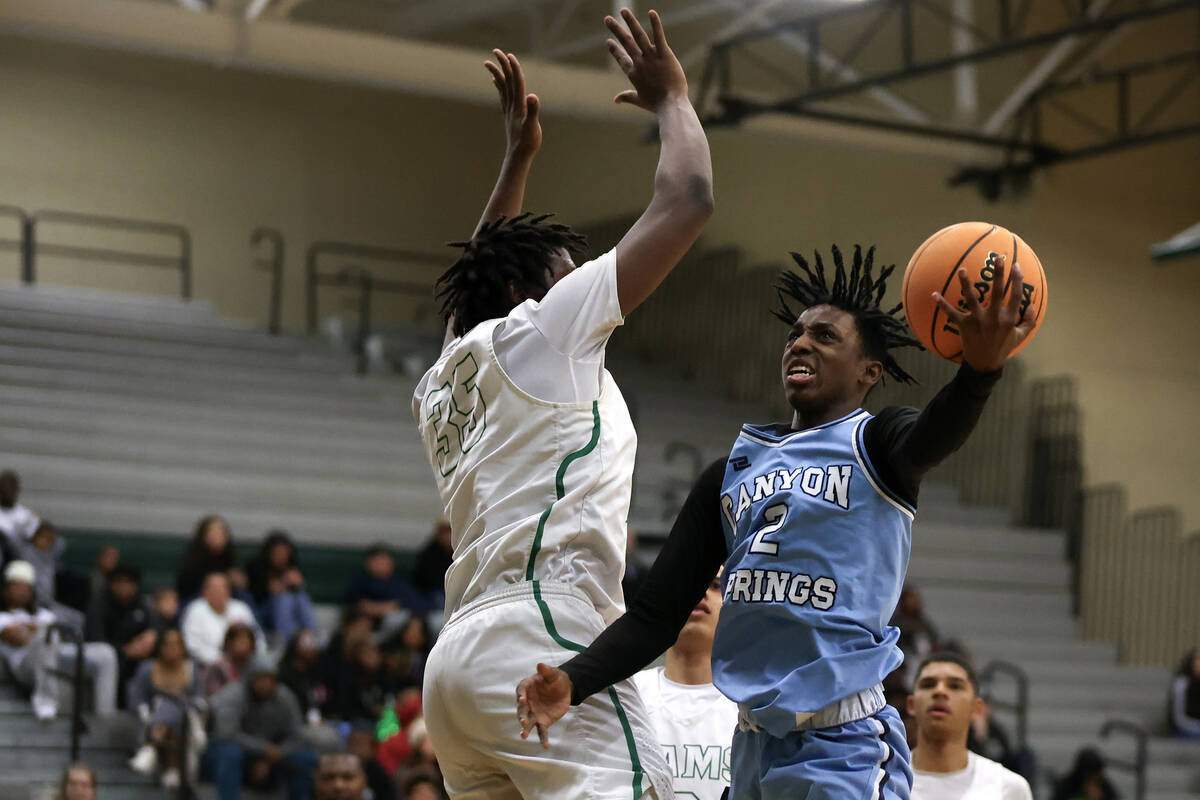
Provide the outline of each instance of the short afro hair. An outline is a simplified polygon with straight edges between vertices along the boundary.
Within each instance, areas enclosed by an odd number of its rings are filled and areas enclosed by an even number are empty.
[[[565,250],[575,257],[586,250],[586,238],[564,224],[547,222],[552,214],[533,215],[525,213],[509,219],[504,217],[484,223],[470,240],[450,243],[463,251],[457,261],[438,278],[435,297],[441,301],[441,312],[448,325],[452,320],[454,336],[462,336],[481,322],[505,316],[514,306],[509,289],[510,282],[528,297],[540,297],[546,289],[546,274],[550,268],[550,258],[556,251]]]
[[[935,663],[949,663],[954,664],[962,668],[968,680],[975,692],[976,696],[981,696],[978,674],[970,660],[964,655],[948,650],[943,650],[931,653],[920,662],[914,676],[914,685],[918,681],[923,670],[929,665]]]
[[[853,315],[867,355],[882,363],[885,373],[901,383],[914,383],[915,379],[904,370],[890,353],[893,348],[912,347],[923,349],[919,342],[912,336],[902,315],[902,303],[886,311],[879,306],[886,291],[886,282],[896,265],[883,266],[877,278],[872,275],[875,247],[868,248],[864,258],[860,245],[855,245],[852,265],[848,273],[841,252],[835,244],[831,249],[835,270],[832,287],[828,282],[821,254],[814,251],[815,267],[811,267],[806,259],[797,252],[790,253],[801,272],[783,271],[775,287],[780,306],[772,313],[788,325],[793,325],[803,309],[819,305],[830,305]],[[792,310],[789,299],[799,304],[799,311]]]

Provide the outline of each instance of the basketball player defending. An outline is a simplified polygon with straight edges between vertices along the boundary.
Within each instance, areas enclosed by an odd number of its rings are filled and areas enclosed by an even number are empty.
[[[635,688],[629,680],[586,701],[565,727],[562,748],[549,755],[517,735],[512,712],[513,688],[524,671],[516,653],[558,663],[590,642],[625,609],[621,587],[636,437],[625,402],[604,365],[605,344],[614,328],[653,291],[689,248],[713,210],[709,145],[688,97],[683,69],[667,44],[660,18],[652,11],[650,34],[625,9],[624,24],[606,17],[610,52],[633,86],[615,99],[656,113],[662,141],[652,201],[614,250],[575,269],[568,254],[583,242],[565,226],[520,214],[526,177],[541,138],[536,96],[527,94],[517,58],[497,51],[489,69],[500,93],[508,128],[509,151],[478,231],[438,284],[449,328],[443,353],[415,388],[413,410],[453,533],[454,560],[446,575],[447,622],[429,658],[423,689],[427,726],[452,798],[609,798],[672,797],[670,779]]]
[[[721,610],[722,584],[718,575],[689,615],[674,644],[666,652],[665,666],[639,672],[633,678],[644,701],[673,777],[676,800],[720,800],[730,781],[731,759],[731,736],[738,719],[738,708],[712,684],[711,658],[714,634]]]
[[[881,682],[902,660],[897,630],[887,625],[898,600],[909,559],[912,523],[921,476],[965,442],[1008,355],[1031,327],[1019,319],[1021,274],[1014,264],[1011,289],[1002,268],[996,273],[994,300],[983,309],[962,270],[966,308],[958,310],[934,295],[961,332],[965,364],[924,410],[889,406],[876,417],[860,409],[867,394],[885,373],[900,381],[911,381],[889,350],[913,344],[897,307],[888,312],[879,307],[891,267],[872,277],[872,256],[857,249],[850,271],[835,248],[832,284],[818,255],[815,270],[793,253],[803,274],[785,272],[778,287],[781,308],[775,313],[791,326],[782,352],[782,386],[794,413],[790,424],[743,427],[729,458],[707,468],[693,488],[659,556],[629,610],[584,652],[556,669],[544,664],[518,686],[518,710],[525,735],[536,726],[545,746],[547,726],[593,692],[649,662],[670,643],[719,564],[724,560],[724,602],[713,648],[713,683],[739,706],[739,726],[733,737],[731,797],[737,800],[908,798],[912,780],[909,754],[899,716],[884,703]]]

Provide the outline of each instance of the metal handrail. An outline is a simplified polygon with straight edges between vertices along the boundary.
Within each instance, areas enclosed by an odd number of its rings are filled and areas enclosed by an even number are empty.
[[[274,228],[260,226],[253,231],[250,239],[251,247],[257,249],[263,240],[271,242],[271,256],[265,259],[256,255],[252,260],[252,266],[271,272],[271,285],[269,299],[268,330],[271,335],[278,335],[281,331],[281,319],[284,243],[283,235]]]
[[[1146,770],[1148,739],[1148,735],[1145,729],[1134,723],[1119,719],[1110,719],[1103,724],[1100,730],[1100,737],[1105,740],[1114,732],[1125,732],[1134,738],[1136,746],[1134,761],[1127,761],[1109,758],[1108,765],[1113,768],[1133,772],[1136,780],[1136,789],[1135,800],[1144,800],[1146,787]]]
[[[989,700],[993,707],[1002,710],[1011,711],[1015,714],[1017,723],[1017,742],[1019,750],[1027,747],[1028,733],[1028,676],[1022,668],[1008,661],[996,660],[986,665],[979,673],[981,682],[990,683],[996,674],[1005,674],[1013,679],[1016,687],[1016,700],[1010,701],[997,700],[993,693]]]
[[[188,759],[188,750],[191,722],[189,716],[189,702],[182,697],[154,688],[150,697],[158,697],[179,707],[182,719],[180,740],[178,749],[180,781],[177,797],[181,800],[191,800],[194,796],[190,784],[190,777]]]
[[[319,269],[320,256],[328,255],[384,261],[399,265],[409,265],[414,263],[443,264],[447,261],[445,257],[417,251],[336,241],[317,241],[310,245],[306,253],[306,320],[308,334],[316,333],[318,312],[317,301],[317,290],[320,285],[348,285],[354,281],[337,279],[337,275],[320,274]],[[426,284],[390,279],[380,279],[372,276],[373,288],[400,294],[430,297],[432,288]]]
[[[82,635],[73,627],[60,623],[55,623],[47,627],[45,634],[48,642],[52,633],[58,632],[65,638],[70,640],[76,645],[76,655],[72,679],[71,753],[70,762],[79,762],[80,736],[85,730],[82,717],[82,709],[84,665],[84,643]]]
[[[17,250],[21,256],[21,274],[23,282],[29,283],[29,266],[32,262],[32,257],[30,249],[31,231],[31,223],[29,214],[19,207],[8,205],[0,205],[0,215],[16,219],[20,227],[20,234],[17,240],[0,239],[0,250]]]
[[[40,210],[28,217],[23,279],[28,284],[36,283],[36,257],[38,253],[107,262],[179,269],[181,274],[181,298],[190,300],[192,293],[191,235],[187,228],[177,224],[56,210]],[[37,226],[43,222],[56,222],[87,227],[171,236],[179,241],[179,253],[176,257],[108,249],[37,242]]]

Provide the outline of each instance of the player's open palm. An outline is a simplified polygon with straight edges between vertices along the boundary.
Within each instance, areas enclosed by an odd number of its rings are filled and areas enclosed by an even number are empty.
[[[510,150],[530,154],[539,150],[542,140],[542,132],[539,119],[540,101],[534,93],[527,94],[523,72],[517,57],[513,54],[496,49],[492,51],[495,61],[486,61],[485,66],[491,74],[499,94],[501,106],[505,118],[507,142]]]
[[[622,92],[615,97],[616,103],[629,103],[654,112],[662,102],[670,98],[687,98],[688,88],[684,70],[667,42],[660,17],[656,11],[650,10],[651,35],[647,34],[630,9],[622,9],[620,13],[626,26],[611,16],[605,17],[605,25],[615,38],[606,40],[609,51],[634,88]]]
[[[958,274],[966,309],[955,308],[936,291],[932,296],[960,332],[963,351],[963,361],[979,372],[991,372],[1002,368],[1009,355],[1029,334],[1033,326],[1032,320],[1022,320],[1021,310],[1023,277],[1018,263],[1013,265],[1011,279],[1006,281],[1005,264],[1002,257],[998,262],[991,285],[990,299],[986,306],[982,305],[965,269],[959,269]]]
[[[549,748],[548,728],[569,710],[572,688],[571,680],[564,671],[539,662],[535,674],[524,679],[517,685],[517,708],[522,730],[521,735],[524,740],[529,734],[535,727],[543,747]]]

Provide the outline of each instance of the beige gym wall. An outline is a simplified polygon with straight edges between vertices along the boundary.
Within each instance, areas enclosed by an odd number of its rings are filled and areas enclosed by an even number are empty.
[[[302,252],[313,238],[346,239],[436,252],[443,242],[468,234],[494,178],[501,128],[491,109],[374,90],[12,38],[0,39],[0,203],[118,214],[184,223],[195,237],[196,293],[229,317],[264,320],[266,277],[249,269],[248,236],[258,223],[279,227],[288,239],[284,325],[302,325]],[[1035,374],[1075,374],[1083,403],[1088,483],[1119,481],[1128,485],[1134,507],[1178,502],[1190,527],[1200,526],[1200,501],[1192,487],[1200,472],[1199,367],[1191,346],[1200,338],[1200,265],[1195,258],[1154,266],[1146,257],[1146,247],[1194,222],[1200,207],[1200,143],[1188,140],[1061,167],[1039,176],[1032,194],[1022,201],[987,205],[971,189],[946,190],[952,163],[933,157],[761,134],[713,133],[718,209],[706,237],[713,243],[737,243],[757,261],[779,259],[788,249],[874,241],[885,259],[902,262],[926,234],[951,221],[980,217],[1012,226],[1038,250],[1050,276],[1048,322],[1025,359]],[[529,207],[555,210],[567,221],[581,223],[638,210],[649,196],[655,149],[637,142],[640,127],[556,116],[547,108],[546,145],[529,188]],[[175,291],[175,275],[144,270],[55,266],[45,263],[42,279],[164,294]],[[16,258],[0,254],[0,278],[16,278]],[[637,112],[614,108],[614,119]]]

